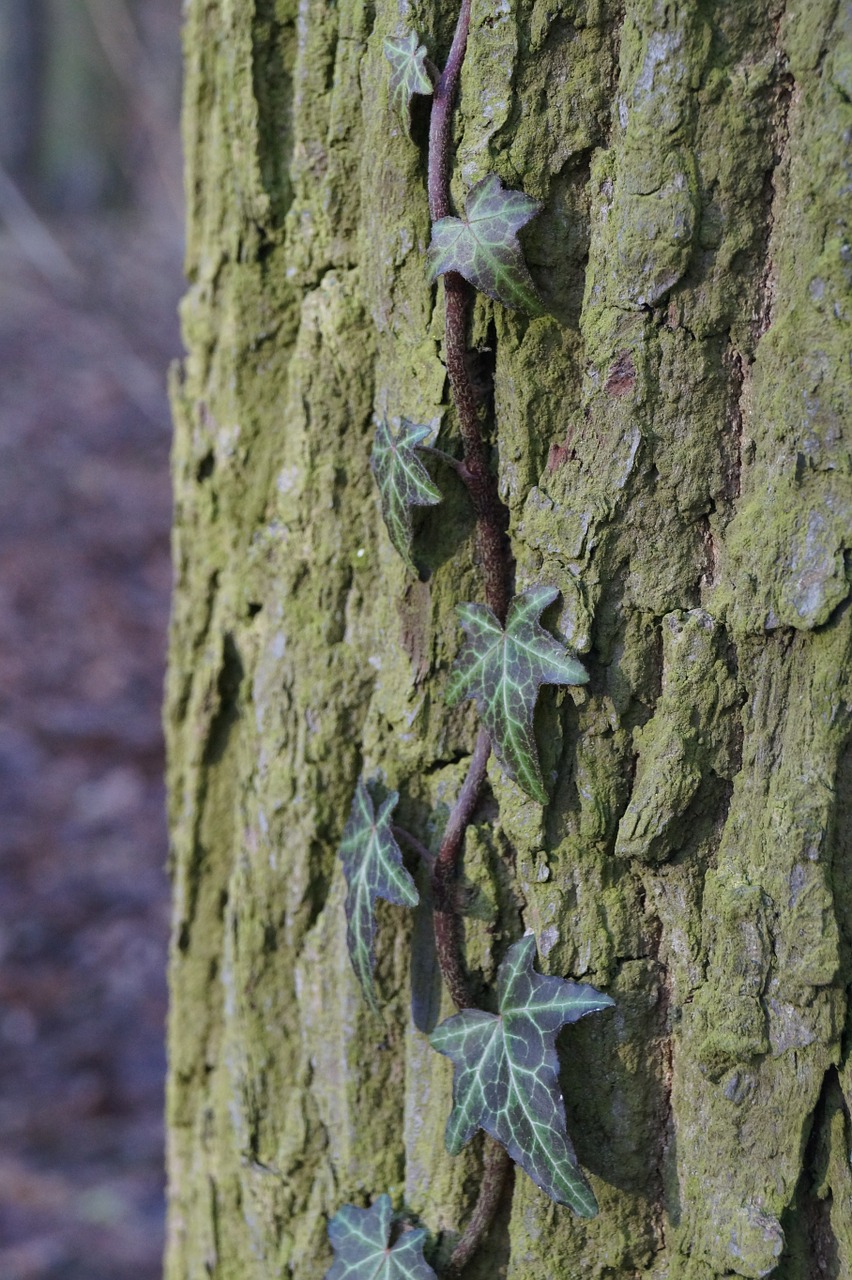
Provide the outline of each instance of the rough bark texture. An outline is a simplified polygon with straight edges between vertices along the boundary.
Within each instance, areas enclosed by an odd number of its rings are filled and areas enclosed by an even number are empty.
[[[488,985],[508,942],[531,925],[548,971],[594,982],[618,1005],[562,1036],[570,1127],[601,1206],[592,1222],[552,1205],[521,1173],[470,1277],[852,1277],[852,1019],[852,884],[850,691],[848,358],[850,258],[845,160],[852,128],[852,11],[846,0],[476,0],[458,115],[455,196],[491,170],[547,205],[524,242],[551,314],[531,322],[479,300],[473,337],[492,351],[500,491],[509,509],[518,588],[543,580],[563,592],[550,623],[590,664],[589,690],[543,696],[537,725],[553,801],[543,811],[489,765],[490,795],[466,841],[464,899],[469,963]],[[470,707],[448,714],[440,695],[459,640],[453,605],[481,597],[465,496],[449,472],[446,503],[423,516],[417,542],[432,574],[414,583],[386,539],[368,466],[374,409],[453,427],[441,357],[441,293],[426,284],[425,110],[415,104],[415,145],[389,112],[382,38],[413,25],[441,60],[456,16],[450,0],[188,0],[186,99],[190,287],[183,314],[188,357],[174,380],[177,580],[168,702],[175,893],[171,1031],[169,1279],[316,1280],[329,1264],[326,1215],[387,1190],[440,1236],[437,1259],[445,1258],[476,1197],[478,1150],[452,1161],[443,1150],[451,1071],[410,1019],[412,932],[418,1021],[425,1025],[432,973],[421,920],[381,912],[378,981],[388,1006],[381,1026],[360,998],[345,952],[342,875],[335,852],[360,769],[401,790],[400,820],[434,846],[477,732]]]

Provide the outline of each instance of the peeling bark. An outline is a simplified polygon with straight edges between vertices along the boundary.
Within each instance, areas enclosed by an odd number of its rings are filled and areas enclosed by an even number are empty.
[[[849,53],[852,13],[844,2],[641,0],[475,0],[456,123],[455,199],[490,170],[546,204],[526,237],[527,257],[550,314],[530,321],[478,298],[472,332],[494,369],[495,449],[520,589],[543,580],[563,593],[552,627],[585,658],[591,685],[542,697],[536,724],[553,801],[542,811],[489,764],[490,793],[466,839],[462,888],[469,969],[487,987],[510,940],[532,926],[547,971],[588,981],[616,997],[617,1011],[564,1034],[564,1081],[571,1131],[602,1210],[589,1222],[553,1205],[520,1173],[470,1278],[852,1277],[852,837],[848,231],[844,143],[852,129]],[[434,971],[419,922],[381,911],[377,983],[388,1004],[382,1026],[362,1003],[345,952],[343,877],[335,852],[361,769],[400,791],[399,821],[434,850],[477,737],[472,710],[445,710],[440,694],[459,641],[453,605],[478,596],[472,516],[451,474],[444,504],[418,518],[429,579],[413,586],[383,531],[368,464],[374,410],[455,429],[441,356],[441,293],[426,284],[425,118],[415,102],[413,144],[389,110],[382,40],[410,23],[442,59],[457,15],[449,1],[188,0],[185,120],[189,225],[184,364],[173,375],[176,580],[167,709],[174,886],[167,1277],[317,1278],[330,1263],[325,1221],[343,1201],[365,1204],[386,1189],[436,1234],[436,1260],[447,1259],[477,1196],[478,1146],[452,1161],[442,1147],[452,1071],[421,1033],[435,1018]]]

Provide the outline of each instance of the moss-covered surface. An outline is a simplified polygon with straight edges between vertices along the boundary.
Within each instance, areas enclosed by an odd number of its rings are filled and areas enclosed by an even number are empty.
[[[587,657],[590,686],[542,698],[536,722],[553,801],[542,811],[490,764],[490,796],[468,837],[462,890],[471,965],[488,985],[507,943],[530,925],[549,971],[591,981],[616,996],[617,1009],[565,1032],[562,1044],[569,1124],[601,1205],[597,1220],[579,1221],[519,1175],[471,1279],[806,1277],[852,1276],[852,1016],[852,829],[850,533],[848,180],[842,165],[852,128],[851,17],[845,0],[626,0],[476,0],[457,125],[456,195],[490,170],[546,203],[524,241],[550,314],[532,322],[479,302],[474,334],[494,362],[495,444],[521,588],[543,580],[563,592],[549,625]],[[387,1006],[380,1023],[362,1003],[347,961],[337,845],[361,769],[401,790],[401,819],[435,845],[475,734],[471,708],[447,713],[440,694],[458,642],[454,603],[480,597],[465,499],[449,474],[444,505],[417,518],[427,581],[408,576],[382,528],[368,463],[374,411],[454,428],[441,357],[442,307],[425,279],[424,106],[415,103],[413,144],[389,110],[382,39],[411,24],[441,58],[456,16],[450,0],[190,0],[187,9],[186,132],[190,284],[183,312],[188,357],[173,379],[176,589],[167,713],[175,891],[169,1103],[171,1203],[167,1280],[316,1280],[329,1264],[326,1219],[344,1200],[364,1204],[384,1190],[435,1233],[435,1257],[445,1257],[476,1193],[477,1149],[454,1161],[442,1149],[451,1071],[422,1034],[438,1014],[425,920],[382,910],[377,981]]]

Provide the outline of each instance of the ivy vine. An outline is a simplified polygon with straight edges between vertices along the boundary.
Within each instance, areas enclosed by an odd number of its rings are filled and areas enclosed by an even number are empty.
[[[532,722],[541,685],[581,685],[589,678],[581,663],[541,626],[539,617],[559,592],[541,583],[510,600],[513,561],[468,362],[467,335],[473,289],[504,305],[536,316],[543,306],[524,259],[517,234],[542,208],[523,192],[509,190],[491,173],[468,191],[462,217],[453,213],[450,197],[452,111],[468,37],[471,0],[463,0],[445,69],[438,74],[417,34],[408,30],[383,45],[390,68],[389,103],[409,131],[412,96],[431,94],[427,191],[433,232],[428,252],[429,279],[443,278],[445,303],[444,356],[461,438],[462,460],[445,457],[466,486],[476,517],[476,542],[485,602],[461,602],[457,609],[465,639],[449,679],[447,704],[473,699],[482,722],[465,778],[434,858],[415,835],[393,824],[398,793],[378,795],[366,779],[359,779],[340,849],[346,881],[347,942],[353,966],[370,1007],[379,1009],[373,976],[376,899],[411,907],[419,901],[415,883],[403,864],[400,841],[421,855],[431,872],[436,948],[444,983],[459,1012],[432,1031],[430,1044],[454,1063],[453,1103],[446,1130],[446,1148],[456,1155],[480,1128],[487,1135],[478,1200],[442,1276],[457,1276],[477,1248],[493,1219],[512,1160],[550,1197],[584,1217],[598,1209],[568,1136],[554,1040],[561,1027],[614,1002],[590,986],[535,972],[536,941],[530,934],[510,946],[497,971],[497,1015],[477,1007],[466,970],[455,885],[465,832],[480,799],[491,750],[504,770],[539,804],[548,802]],[[325,1280],[429,1280],[436,1275],[424,1256],[425,1230],[397,1230],[395,1241],[390,1198],[383,1193],[368,1210],[344,1205],[328,1225],[335,1261]],[[384,420],[378,422],[371,460],[390,541],[410,570],[414,571],[412,510],[440,503],[442,495],[428,469],[430,428],[401,417],[397,432]]]

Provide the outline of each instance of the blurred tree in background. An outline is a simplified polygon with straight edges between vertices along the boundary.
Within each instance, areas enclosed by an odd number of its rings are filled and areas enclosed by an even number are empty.
[[[43,49],[42,5],[39,0],[7,0],[5,7],[0,10],[0,161],[8,172],[18,180],[26,179],[34,171],[41,115],[41,103],[38,90]]]
[[[150,204],[152,184],[175,185],[162,160],[161,144],[173,151],[179,82],[174,13],[177,6],[142,0],[6,0],[0,10],[0,166],[33,206],[49,212],[83,214],[108,205]]]
[[[180,0],[0,0],[0,1280],[158,1280],[162,1273],[164,1016],[167,921],[160,709],[170,581],[168,453],[171,439],[164,373],[179,349],[175,311],[182,284],[182,225],[178,114],[180,73]]]

